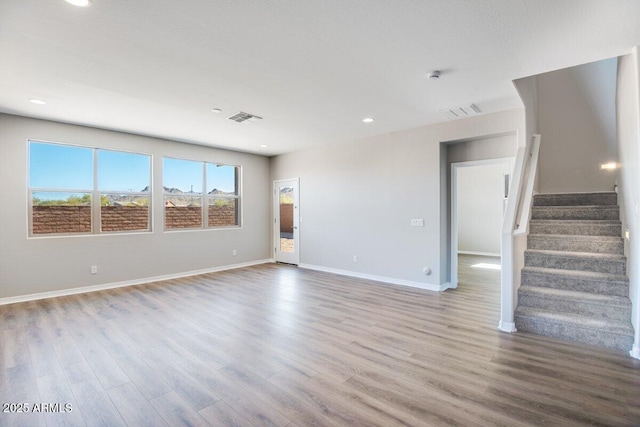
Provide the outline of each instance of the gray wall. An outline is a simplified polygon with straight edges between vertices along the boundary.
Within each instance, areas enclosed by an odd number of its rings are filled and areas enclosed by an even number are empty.
[[[1,238],[0,243],[0,298],[141,279],[249,262],[270,258],[270,200],[269,159],[264,157],[85,127],[7,115],[0,115],[0,180],[4,188],[2,192],[3,207],[0,211]],[[32,238],[28,239],[27,176],[27,139],[33,139],[145,153],[153,155],[153,233]],[[243,227],[239,229],[163,232],[162,221],[162,158],[166,156],[241,165],[243,173]],[[89,275],[90,265],[97,265],[99,274]],[[232,256],[232,249],[237,249],[237,256]]]
[[[618,58],[617,116],[618,144],[621,168],[619,183],[619,202],[621,209],[621,219],[624,227],[630,231],[630,239],[625,241],[625,253],[628,259],[628,276],[630,280],[630,297],[633,304],[632,320],[635,330],[634,356],[640,358],[640,249],[639,241],[640,231],[640,71],[640,62],[637,46],[631,54]]]
[[[538,107],[537,111],[539,131],[542,135],[539,164],[539,192],[567,192],[612,191],[614,186],[615,172],[599,170],[599,164],[617,160],[615,113],[616,75],[617,62],[614,58],[539,75],[536,77],[538,93],[537,99]]]
[[[302,220],[300,227],[300,263],[309,265],[428,284],[439,285],[447,281],[448,242],[446,236],[448,216],[446,203],[447,167],[444,141],[467,140],[486,135],[497,135],[524,129],[524,113],[522,108],[499,113],[490,114],[384,135],[350,143],[330,145],[272,158],[272,179],[300,178],[300,213]],[[410,227],[411,218],[424,218],[426,227]],[[422,271],[423,267],[430,267],[433,271],[432,276],[425,276]],[[358,263],[352,261],[353,255],[358,255]]]
[[[500,257],[502,223],[504,211],[504,174],[511,174],[511,169],[509,163],[498,163],[457,168],[456,187],[457,204],[458,252],[492,254]],[[515,137],[513,143],[515,149]]]

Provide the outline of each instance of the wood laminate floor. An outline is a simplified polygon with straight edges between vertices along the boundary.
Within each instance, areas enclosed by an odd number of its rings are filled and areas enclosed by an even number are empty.
[[[180,426],[309,426],[421,426],[640,425],[640,363],[626,354],[524,334],[508,334],[497,331],[499,286],[486,277],[496,272],[461,273],[460,288],[439,293],[350,278],[283,265],[270,264],[171,281],[11,305],[0,306],[0,401],[33,409],[40,403],[70,405],[71,412],[0,413],[1,426]]]

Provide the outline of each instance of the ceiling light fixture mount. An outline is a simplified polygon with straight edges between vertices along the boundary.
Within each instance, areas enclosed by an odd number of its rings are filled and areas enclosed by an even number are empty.
[[[46,101],[40,99],[34,98],[30,98],[29,101],[30,102],[37,105],[45,105],[46,103]]]
[[[362,120],[365,123],[370,123],[374,122],[374,118],[370,117],[367,117]]]
[[[217,114],[222,112],[223,111],[219,108],[212,108],[211,111],[212,112]]]
[[[429,72],[427,76],[430,80],[439,80],[439,79],[441,76],[441,71],[436,70],[432,70],[434,71]]]

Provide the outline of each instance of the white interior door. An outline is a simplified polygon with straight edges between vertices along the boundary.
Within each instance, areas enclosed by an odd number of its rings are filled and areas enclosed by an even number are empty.
[[[274,257],[276,261],[286,263],[298,265],[299,261],[300,242],[299,237],[299,180],[297,179],[281,180],[274,181],[274,188],[273,192],[274,196]]]

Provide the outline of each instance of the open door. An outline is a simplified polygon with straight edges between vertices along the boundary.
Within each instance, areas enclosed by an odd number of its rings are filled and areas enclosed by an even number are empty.
[[[294,179],[274,181],[274,246],[274,257],[277,262],[299,265],[299,252],[300,248],[299,239],[299,179]]]

